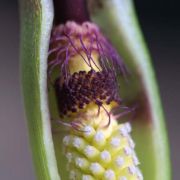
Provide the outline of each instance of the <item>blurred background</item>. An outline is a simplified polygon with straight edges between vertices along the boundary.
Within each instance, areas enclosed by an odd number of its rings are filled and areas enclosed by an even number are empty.
[[[0,83],[0,180],[34,180],[35,178],[28,141],[26,122],[23,110],[23,106],[21,94],[21,89],[19,73],[19,42],[20,38],[19,29],[18,1],[9,1],[1,0],[0,3]],[[180,111],[179,107],[180,99],[180,34],[179,5],[178,1],[155,0],[147,1],[135,0],[135,5],[140,21],[141,26],[151,52],[152,58],[160,88],[161,95],[166,117],[166,122],[168,130],[170,142],[173,171],[173,180],[180,180],[180,173],[179,169],[180,165]]]

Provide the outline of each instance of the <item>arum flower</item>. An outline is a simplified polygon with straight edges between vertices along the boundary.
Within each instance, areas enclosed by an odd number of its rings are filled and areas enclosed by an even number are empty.
[[[74,22],[68,22],[64,25],[53,28],[49,53],[49,76],[52,76],[52,72],[56,70],[58,74],[54,81],[54,85],[58,106],[59,114],[62,120],[57,121],[61,124],[70,127],[63,139],[64,154],[67,158],[67,170],[69,173],[69,179],[142,179],[142,174],[137,166],[139,162],[134,150],[134,142],[130,136],[131,126],[129,123],[118,123],[117,117],[129,112],[131,109],[123,105],[118,90],[118,82],[117,78],[118,74],[124,75],[126,72],[125,66],[116,51],[108,41],[102,34],[96,24],[85,22],[80,25]],[[116,108],[125,109],[118,115],[113,115],[112,110]]]
[[[137,25],[131,1],[107,1],[88,1],[87,5],[85,1],[79,0],[75,1],[69,0],[62,2],[45,0],[37,1],[22,1],[21,5],[22,29],[22,80],[24,89],[25,103],[28,120],[29,131],[36,171],[39,179],[49,179],[54,180],[59,179],[106,180],[139,180],[143,179],[157,180],[161,179],[165,180],[170,178],[169,169],[167,143],[163,118],[157,91],[148,55]],[[89,10],[86,9],[89,4]]]

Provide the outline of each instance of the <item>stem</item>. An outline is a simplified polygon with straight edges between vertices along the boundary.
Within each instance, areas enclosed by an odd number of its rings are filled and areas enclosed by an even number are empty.
[[[64,23],[68,21],[74,21],[81,24],[82,23],[85,21],[89,21],[89,14],[87,8],[87,4],[85,0],[54,0],[55,18],[55,24],[59,24]]]

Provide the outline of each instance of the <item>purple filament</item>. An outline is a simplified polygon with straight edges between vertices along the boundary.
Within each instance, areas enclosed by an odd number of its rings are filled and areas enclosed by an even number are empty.
[[[54,84],[56,91],[57,98],[60,114],[62,116],[66,115],[70,112],[76,112],[84,107],[91,102],[94,102],[98,107],[98,114],[99,114],[101,106],[107,114],[108,118],[108,123],[106,127],[108,127],[111,122],[111,112],[108,112],[104,105],[105,104],[109,104],[113,101],[117,103],[120,108],[121,101],[118,90],[117,75],[119,74],[124,76],[127,72],[126,68],[122,60],[117,52],[113,47],[109,41],[104,37],[97,26],[91,23],[87,22],[81,25],[76,24],[73,22],[68,22],[67,24],[58,26],[59,27],[54,28],[52,34],[50,42],[49,56],[48,69],[48,74],[51,78],[51,74],[55,68],[59,71],[59,75],[55,81]],[[82,71],[71,74],[69,68],[69,61],[78,54],[91,70],[88,72]],[[92,52],[97,53],[99,62],[97,65],[97,61],[93,60]],[[97,73],[93,67],[97,67],[98,71]],[[126,109],[123,114],[126,114],[128,110]]]

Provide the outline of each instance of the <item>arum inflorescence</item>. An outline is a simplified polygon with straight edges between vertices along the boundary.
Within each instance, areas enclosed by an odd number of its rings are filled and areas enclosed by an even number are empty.
[[[22,80],[25,104],[34,163],[38,179],[42,180],[93,179],[119,179],[124,180],[133,179],[158,180],[170,180],[170,174],[168,145],[159,95],[149,55],[142,36],[131,0],[62,0],[21,0],[20,4],[21,16],[21,46]],[[127,66],[131,76],[127,73]]]
[[[143,179],[141,172],[137,166],[139,162],[135,153],[134,148],[134,143],[129,134],[131,128],[130,124],[126,123],[117,125],[115,118],[108,128],[103,129],[96,124],[92,125],[84,125],[84,132],[80,133],[76,131],[71,132],[70,135],[66,135],[63,140],[63,143],[65,147],[64,151],[68,161],[67,166],[68,170],[70,174],[70,179],[84,179],[82,180],[91,179],[102,179],[106,180],[113,179],[124,180],[133,179],[131,180]],[[93,119],[95,120],[103,121],[106,116]]]
[[[59,74],[56,80],[55,85],[59,108],[61,115],[66,115],[69,111],[76,112],[80,109],[84,109],[88,104],[95,103],[99,108],[101,107],[105,109],[104,104],[107,105],[111,104],[111,102],[115,102],[117,104],[121,104],[121,100],[118,93],[117,73],[125,74],[125,68],[123,63],[116,51],[102,34],[96,25],[88,22],[81,25],[79,25],[74,22],[67,22],[66,25],[61,25],[53,30],[50,47],[49,56],[49,73],[51,76],[51,72],[55,67],[59,67]]]
[[[113,113],[114,108],[118,109],[125,108],[122,114],[130,112],[130,108],[124,106],[119,94],[119,85],[117,81],[117,76],[126,76],[126,69],[124,64],[120,57],[107,39],[102,34],[97,26],[91,22],[86,22],[81,25],[68,21],[65,25],[61,25],[53,29],[50,43],[49,58],[49,77],[56,68],[58,75],[54,79],[54,84],[58,106],[59,114],[61,118],[58,122],[69,127],[63,141],[64,154],[68,160],[66,164],[70,179],[94,180],[92,179],[113,180],[141,180],[143,177],[138,167],[139,162],[134,149],[135,145],[130,135],[131,129],[130,123],[122,123],[118,124],[117,119],[118,116]]]

